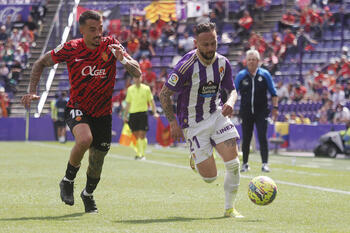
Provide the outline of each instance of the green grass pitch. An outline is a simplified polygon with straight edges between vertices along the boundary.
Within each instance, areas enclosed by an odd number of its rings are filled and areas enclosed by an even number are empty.
[[[236,207],[246,217],[242,219],[222,218],[224,205],[223,184],[224,167],[221,160],[217,158],[218,180],[210,184],[203,182],[199,175],[189,169],[187,149],[181,148],[163,148],[148,146],[147,161],[135,161],[133,151],[129,148],[114,144],[105,160],[101,181],[95,192],[95,199],[99,210],[99,214],[85,214],[79,195],[86,182],[87,154],[82,162],[82,166],[77,176],[75,184],[75,206],[68,206],[60,201],[58,183],[63,177],[72,143],[62,144],[50,142],[0,142],[0,174],[1,180],[0,203],[0,232],[122,232],[221,232],[288,233],[333,232],[337,233],[350,232],[350,158],[333,159],[305,157],[270,156],[271,173],[265,174],[260,173],[261,164],[259,154],[250,155],[251,171],[242,175]],[[250,201],[247,194],[249,180],[257,175],[267,175],[274,179],[278,187],[277,196],[273,203],[267,206],[257,206]]]

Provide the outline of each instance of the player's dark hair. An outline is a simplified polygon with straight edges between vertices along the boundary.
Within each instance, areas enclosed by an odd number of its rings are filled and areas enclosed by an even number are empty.
[[[195,36],[197,36],[201,33],[206,32],[210,32],[215,30],[216,28],[216,24],[212,22],[207,22],[209,23],[202,23],[195,26],[194,29]]]
[[[98,21],[102,19],[102,15],[99,12],[91,10],[89,10],[84,12],[80,15],[79,20],[79,25],[84,25],[88,19],[90,19]]]

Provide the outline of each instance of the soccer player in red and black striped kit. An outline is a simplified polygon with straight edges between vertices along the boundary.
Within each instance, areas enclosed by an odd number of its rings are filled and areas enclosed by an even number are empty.
[[[70,83],[70,98],[65,111],[65,121],[70,128],[75,138],[75,144],[71,151],[70,156],[65,175],[60,184],[60,193],[62,201],[69,205],[74,205],[73,186],[75,177],[80,167],[81,161],[86,151],[89,150],[89,165],[87,171],[87,179],[86,186],[81,195],[85,208],[85,212],[90,213],[97,212],[97,208],[92,195],[100,179],[104,158],[110,148],[111,136],[111,105],[111,100],[115,81],[116,71],[116,61],[121,62],[126,70],[134,77],[142,76],[138,62],[131,58],[117,40],[111,37],[102,37],[102,17],[97,11],[87,11],[82,13],[79,19],[79,27],[83,38],[72,40],[60,45],[53,50],[40,57],[33,65],[30,78],[29,93],[22,97],[22,102],[25,107],[29,107],[31,101],[41,98],[36,95],[37,91],[37,86],[44,68],[62,62],[66,62],[68,70]]]

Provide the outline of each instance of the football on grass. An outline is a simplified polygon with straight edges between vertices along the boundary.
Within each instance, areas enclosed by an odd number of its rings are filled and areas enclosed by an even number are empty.
[[[275,183],[270,177],[264,176],[257,176],[250,181],[248,191],[248,195],[251,201],[256,204],[259,205],[267,205],[271,203],[276,197],[277,193],[277,187]]]

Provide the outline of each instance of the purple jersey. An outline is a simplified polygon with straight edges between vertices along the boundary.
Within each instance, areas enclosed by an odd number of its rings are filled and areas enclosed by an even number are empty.
[[[196,52],[198,50],[193,50],[182,57],[168,77],[165,85],[171,90],[179,93],[177,104],[177,114],[181,128],[186,128],[208,118],[214,112],[221,109],[222,104],[220,96],[220,89],[224,89],[231,91],[235,89],[233,79],[231,66],[227,58],[221,55],[216,53],[214,62],[210,65],[206,66],[200,61]]]

